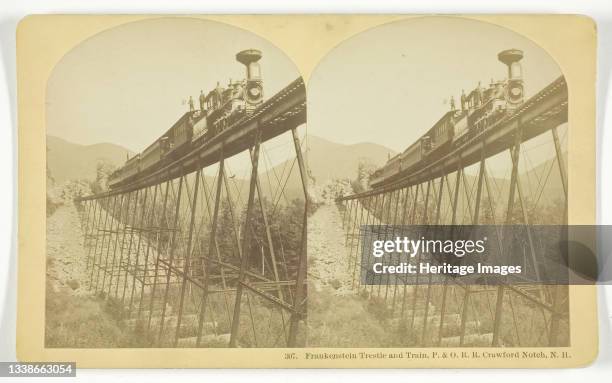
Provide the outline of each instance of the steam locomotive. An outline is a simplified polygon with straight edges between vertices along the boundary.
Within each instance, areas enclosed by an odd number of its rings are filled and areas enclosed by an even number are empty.
[[[251,114],[256,107],[263,103],[263,84],[259,62],[262,56],[260,50],[250,49],[239,52],[236,56],[236,60],[246,66],[246,78],[238,81],[229,81],[226,88],[221,87],[218,82],[216,87],[205,95],[200,95],[200,109],[196,111],[190,99],[190,110],[183,115],[174,123],[172,127],[150,145],[142,152],[127,159],[126,163],[109,176],[108,185],[111,190],[129,182],[144,173],[151,172],[189,152],[190,148],[201,146],[223,131],[229,128],[240,120]]]
[[[498,55],[498,59],[508,67],[507,79],[499,81],[493,81],[484,89],[480,84],[467,95],[462,91],[460,102],[460,109],[456,109],[453,97],[450,103],[450,111],[446,112],[426,133],[404,151],[389,159],[385,165],[374,172],[369,179],[370,188],[377,188],[386,183],[394,181],[431,161],[442,157],[486,130],[514,112],[524,102],[524,91],[522,73],[522,68],[520,61],[523,57],[523,51],[516,49],[503,50]]]

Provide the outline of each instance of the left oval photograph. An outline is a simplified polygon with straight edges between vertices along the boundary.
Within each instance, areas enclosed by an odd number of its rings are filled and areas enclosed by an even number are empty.
[[[225,23],[186,17],[162,17],[127,23],[93,35],[66,53],[54,68],[48,80],[45,98],[46,146],[46,283],[45,348],[152,348],[299,347],[306,344],[306,228],[309,214],[308,173],[304,159],[306,128],[306,98],[304,82],[295,64],[275,45],[253,33]]]

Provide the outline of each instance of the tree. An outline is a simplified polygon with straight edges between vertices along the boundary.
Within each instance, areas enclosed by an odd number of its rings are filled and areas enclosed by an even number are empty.
[[[96,177],[91,186],[92,192],[95,194],[109,190],[108,189],[108,179],[111,174],[115,171],[116,167],[111,163],[105,160],[101,160],[97,163],[96,170]]]
[[[365,157],[361,157],[358,161],[358,165],[356,177],[351,183],[353,188],[354,192],[358,193],[368,189],[369,185],[369,178],[374,172],[378,167],[372,162],[370,158]]]

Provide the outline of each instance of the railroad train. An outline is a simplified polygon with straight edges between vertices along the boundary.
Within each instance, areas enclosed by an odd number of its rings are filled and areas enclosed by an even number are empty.
[[[162,136],[157,139],[143,151],[127,159],[124,165],[115,171],[109,176],[108,185],[111,190],[120,187],[143,174],[151,172],[189,152],[192,147],[198,147],[204,144],[240,120],[250,115],[264,100],[263,89],[263,83],[259,61],[263,55],[259,50],[249,49],[236,53],[236,60],[246,66],[246,76],[243,80],[235,81],[230,80],[226,88],[221,87],[218,82],[216,87],[206,94],[202,93],[200,97],[200,108],[196,110],[190,97],[190,110],[181,116]]]
[[[480,134],[504,118],[512,114],[524,101],[524,90],[521,61],[523,57],[523,51],[516,49],[509,49],[498,53],[498,60],[505,64],[508,69],[507,79],[499,81],[493,81],[484,89],[480,84],[466,95],[463,90],[460,99],[460,108],[456,108],[454,100],[451,96],[450,109],[427,132],[401,153],[389,158],[386,164],[372,173],[369,179],[369,186],[373,189],[397,180],[432,161],[441,158],[463,144],[470,139]]]

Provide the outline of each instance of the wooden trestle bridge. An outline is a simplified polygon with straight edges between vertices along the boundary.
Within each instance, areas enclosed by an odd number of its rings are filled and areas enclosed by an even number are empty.
[[[239,121],[199,147],[194,147],[174,162],[108,192],[81,198],[76,201],[81,211],[88,255],[87,263],[90,290],[119,303],[126,325],[149,339],[151,347],[294,347],[304,344],[303,322],[306,310],[306,217],[308,212],[307,181],[302,145],[297,129],[306,122],[306,100],[304,84],[300,77],[261,105],[249,116]],[[291,134],[295,155],[290,169],[267,180],[260,180],[264,142],[283,134]],[[251,161],[247,197],[243,202],[235,180],[227,168],[227,159],[241,152],[249,153]],[[284,188],[292,172],[299,172],[304,195],[286,203],[294,210],[282,212],[279,201],[285,199]],[[204,169],[213,169],[215,177],[205,175]]]
[[[431,277],[422,276],[416,284],[390,285],[361,285],[361,245],[360,234],[363,225],[496,225],[524,225],[530,248],[525,257],[536,269],[539,262],[534,239],[529,224],[563,224],[567,222],[567,200],[568,188],[563,149],[558,128],[568,120],[568,94],[565,79],[561,76],[529,99],[510,116],[487,128],[444,156],[415,171],[401,175],[385,185],[356,194],[338,197],[337,202],[342,214],[354,291],[362,294],[365,290],[372,299],[382,299],[398,329],[407,333],[413,346],[552,346],[569,344],[568,286],[480,286],[468,285],[455,278],[447,278],[444,284],[432,283]],[[522,146],[528,141],[546,134],[550,135],[551,156],[555,154],[532,189],[534,198],[528,198],[525,186],[529,180],[520,182],[519,164],[523,156]],[[564,198],[559,205],[557,219],[552,222],[539,215],[538,202],[546,186],[554,178],[562,184]],[[504,158],[510,171],[510,184],[501,193],[487,169],[487,160],[493,156]],[[466,175],[465,169],[471,166],[476,175]]]

